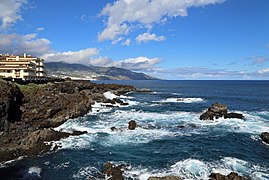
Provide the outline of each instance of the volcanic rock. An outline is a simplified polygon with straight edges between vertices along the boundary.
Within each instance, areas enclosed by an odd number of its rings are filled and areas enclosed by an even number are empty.
[[[21,85],[17,86],[15,83],[3,81],[1,79],[0,84],[0,162],[9,160],[27,155],[28,156],[35,155],[41,152],[45,152],[51,150],[51,145],[44,143],[46,142],[53,141],[73,135],[80,135],[88,132],[81,132],[75,131],[72,133],[57,132],[51,128],[61,125],[69,119],[85,115],[91,110],[91,105],[95,102],[103,102],[107,100],[103,93],[109,91],[110,91],[118,95],[122,95],[130,91],[136,90],[133,86],[129,86],[112,84],[97,84],[86,81],[76,81],[50,82],[46,84],[35,84]]]
[[[242,119],[245,117],[241,114],[237,113],[228,113],[228,110],[226,105],[218,103],[215,103],[210,106],[207,111],[203,113],[200,117],[200,120],[212,120],[217,119],[221,117],[228,118],[235,118]]]
[[[122,169],[124,166],[122,165],[116,166],[109,162],[107,162],[104,166],[104,175],[105,173],[108,177],[109,175],[109,180],[124,180],[123,172]]]
[[[248,178],[240,176],[236,173],[234,172],[232,172],[226,176],[218,173],[213,173],[209,176],[210,178],[210,180],[251,180]]]
[[[128,129],[131,130],[135,130],[136,126],[137,128],[137,124],[134,120],[130,120],[132,121],[129,121],[128,125]]]
[[[227,119],[228,118],[232,118],[243,119],[244,118],[243,114],[235,113],[226,113],[228,114],[224,114],[224,118]]]
[[[260,136],[262,140],[263,141],[268,144],[269,144],[269,132],[265,132],[261,133],[261,136]]]
[[[9,127],[10,123],[14,123],[15,121],[19,121],[21,117],[21,112],[20,107],[22,103],[22,98],[23,96],[18,87],[14,84],[13,83],[1,80],[0,81],[0,131],[7,131]]]

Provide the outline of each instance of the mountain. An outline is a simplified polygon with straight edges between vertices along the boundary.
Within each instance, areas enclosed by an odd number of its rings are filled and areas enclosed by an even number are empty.
[[[62,62],[46,62],[45,64],[45,68],[48,75],[51,76],[62,77],[62,78],[66,77],[70,77],[74,79],[83,79],[110,80],[157,80],[157,78],[149,76],[143,73],[139,73],[131,71],[126,69],[114,67],[106,67],[92,66],[90,65],[88,66],[80,64],[73,64]]]

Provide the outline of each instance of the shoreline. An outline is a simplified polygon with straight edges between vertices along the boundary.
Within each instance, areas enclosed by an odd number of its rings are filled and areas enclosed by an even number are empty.
[[[117,101],[115,100],[110,100],[105,97],[103,93],[110,91],[118,95],[122,95],[128,92],[137,90],[132,86],[112,84],[97,84],[87,81],[73,81],[69,80],[61,82],[50,83],[37,85],[37,84],[20,85],[10,82],[0,80],[1,105],[0,109],[1,121],[0,127],[1,131],[0,142],[0,163],[16,159],[22,156],[30,156],[37,155],[43,152],[47,152],[51,150],[51,145],[45,144],[45,142],[56,141],[71,136],[84,134],[88,132],[75,132],[69,133],[56,131],[52,128],[58,127],[68,120],[82,116],[90,112],[94,103],[99,102],[105,103]]]

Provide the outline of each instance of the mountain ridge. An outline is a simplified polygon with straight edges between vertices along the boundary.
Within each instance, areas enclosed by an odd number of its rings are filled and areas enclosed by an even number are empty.
[[[113,67],[102,67],[89,65],[89,66],[81,64],[76,63],[56,62],[45,62],[45,67],[48,75],[51,76],[62,77],[60,78],[70,77],[73,79],[85,79],[92,80],[90,79],[101,80],[157,80],[159,79],[145,74],[143,73],[134,72],[123,68]]]

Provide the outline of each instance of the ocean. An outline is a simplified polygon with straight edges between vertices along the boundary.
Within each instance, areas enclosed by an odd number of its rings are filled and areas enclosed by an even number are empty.
[[[119,97],[130,105],[117,108],[103,107],[99,104],[95,104],[92,111],[85,116],[69,120],[56,130],[69,132],[75,130],[88,131],[88,134],[70,137],[54,143],[63,146],[59,150],[38,156],[14,161],[8,164],[11,168],[25,173],[24,179],[32,178],[51,179],[106,179],[102,174],[104,163],[110,162],[127,165],[124,174],[127,179],[138,179],[145,180],[151,176],[175,175],[187,179],[207,179],[212,172],[218,172],[226,175],[232,171],[256,179],[269,180],[269,145],[264,144],[259,137],[262,132],[269,131],[269,81],[169,81],[156,80],[152,81],[101,81],[97,83],[112,83],[133,85],[138,88],[147,88],[153,91],[149,93],[140,93],[132,92]],[[245,116],[245,120],[237,119],[225,119],[221,118],[214,121],[203,121],[198,118],[209,106],[216,102],[226,104],[230,112],[236,112],[241,113]],[[132,131],[127,129],[129,120],[135,120],[139,127]],[[115,127],[122,129],[116,132],[109,129]],[[108,97],[115,97],[110,93],[106,93]]]

